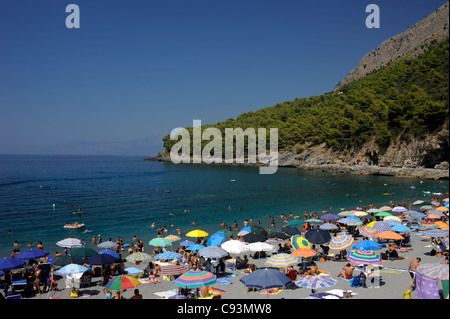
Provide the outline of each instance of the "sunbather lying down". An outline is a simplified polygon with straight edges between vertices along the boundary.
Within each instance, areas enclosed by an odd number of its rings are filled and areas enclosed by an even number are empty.
[[[321,274],[322,273],[328,273],[325,271],[319,270],[319,269],[317,265],[314,261],[311,262],[312,268],[307,268],[309,269],[302,274],[303,277],[308,276],[316,276]]]
[[[149,273],[148,280],[149,282],[153,283],[157,284],[155,283],[161,282],[161,279],[160,279],[156,277],[156,272],[158,271],[154,270],[150,275]]]

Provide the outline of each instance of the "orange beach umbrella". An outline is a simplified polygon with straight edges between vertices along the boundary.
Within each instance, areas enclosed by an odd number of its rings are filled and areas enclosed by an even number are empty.
[[[379,238],[386,239],[400,240],[404,239],[404,237],[397,233],[393,231],[386,231],[379,233],[375,235],[375,236]]]

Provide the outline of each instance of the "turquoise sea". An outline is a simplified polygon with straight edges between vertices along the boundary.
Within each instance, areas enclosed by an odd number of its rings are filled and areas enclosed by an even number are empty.
[[[320,214],[325,210],[337,213],[343,209],[348,210],[370,203],[379,206],[389,204],[390,199],[399,204],[408,199],[431,199],[423,192],[447,193],[449,188],[449,181],[405,179],[381,176],[352,175],[305,171],[291,168],[280,168],[275,175],[260,175],[257,167],[179,164],[143,161],[141,157],[107,156],[56,156],[0,155],[0,257],[10,257],[15,239],[19,242],[21,250],[26,250],[30,241],[35,248],[38,241],[42,241],[45,249],[51,253],[62,250],[55,242],[70,236],[84,238],[90,247],[92,235],[101,234],[104,241],[121,235],[125,242],[131,242],[134,234],[146,243],[157,235],[158,227],[167,226],[169,230],[166,234],[176,234],[176,228],[180,226],[184,234],[200,227],[211,234],[222,229],[221,221],[231,226],[235,220],[242,229],[244,219],[260,220],[264,227],[269,226],[269,219],[264,215],[297,214],[314,211]],[[62,228],[66,222],[83,221],[87,227],[77,230],[69,230]],[[276,230],[283,225],[281,219],[276,218]],[[80,217],[72,213],[79,208],[84,212]],[[197,226],[190,225],[194,219]],[[150,227],[154,221],[157,227]]]

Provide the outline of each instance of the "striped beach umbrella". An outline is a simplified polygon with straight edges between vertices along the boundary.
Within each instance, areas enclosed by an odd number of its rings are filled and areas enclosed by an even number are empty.
[[[393,216],[388,216],[384,218],[383,221],[388,222],[386,221],[392,220],[396,221],[400,223],[401,223],[401,219],[399,217]]]
[[[287,267],[298,264],[298,258],[289,254],[284,253],[280,253],[272,256],[267,260],[265,264],[270,266],[277,267]]]
[[[337,214],[337,215],[341,217],[345,217],[354,216],[355,214],[349,211],[344,211]]]
[[[210,272],[205,271],[201,270],[192,270],[187,272],[186,272],[179,276],[175,281],[175,285],[178,287],[190,289],[195,288],[199,288],[211,285],[216,283],[216,276]]]
[[[422,223],[419,228],[419,230],[425,231],[427,230],[439,228],[439,227],[440,226],[435,223]]]
[[[440,219],[441,217],[435,214],[429,214],[425,217],[423,218],[427,219]]]
[[[176,275],[181,274],[187,272],[191,270],[188,266],[184,265],[172,265],[174,266],[169,266],[165,267],[158,272],[159,275]]]
[[[346,248],[352,244],[354,240],[355,239],[351,236],[347,235],[340,235],[333,237],[329,243],[329,248],[335,250],[341,250]]]
[[[359,230],[360,233],[367,237],[375,237],[376,234],[378,234],[378,230],[372,227],[365,225],[366,226],[362,226]]]
[[[338,281],[329,276],[307,276],[301,278],[297,281],[295,283],[298,287],[303,288],[311,289],[326,288],[336,285],[337,282]]]
[[[383,206],[379,208],[381,212],[382,211],[390,211],[393,209],[391,207],[387,206]]]
[[[310,243],[307,239],[302,236],[298,235],[291,237],[291,243],[294,248],[294,249],[305,248],[311,248],[311,244]]]
[[[440,217],[444,217],[446,215],[443,212],[435,210],[429,210],[431,211],[427,211],[426,214],[428,215],[432,214],[436,215]]]
[[[86,245],[79,239],[70,237],[57,242],[56,244],[60,247],[66,248],[83,247]]]
[[[438,238],[449,237],[449,232],[447,228],[447,230],[441,229],[432,229],[425,231],[423,234],[424,237]]]
[[[145,261],[151,259],[151,256],[145,253],[141,252],[136,252],[127,256],[125,259],[130,262],[135,262],[140,261],[138,262]]]
[[[169,235],[163,238],[170,240],[172,242],[177,241],[181,239],[179,236],[175,235]]]
[[[160,237],[156,237],[158,238],[153,238],[153,239],[149,241],[149,245],[152,245],[158,247],[164,247],[172,245],[172,241],[171,241],[168,239]]]
[[[406,207],[400,206],[398,206],[394,208],[393,207],[392,212],[397,212],[395,213],[400,212],[405,212],[409,209],[404,208]]]
[[[161,253],[155,256],[154,258],[158,260],[169,260],[178,259],[182,257],[182,254],[181,254],[174,252],[170,251],[166,251],[166,252]]]
[[[133,277],[125,275],[119,275],[121,276],[113,277],[111,280],[110,278],[109,282],[104,286],[110,290],[122,291],[123,290],[135,288],[138,286],[142,284],[139,280]]]
[[[368,213],[376,213],[381,212],[381,210],[377,208],[372,208],[366,211]]]
[[[382,221],[378,221],[373,224],[373,228],[374,228],[380,232],[382,232],[387,231],[391,229],[391,225],[388,223]]]
[[[357,251],[352,252],[348,255],[347,260],[358,264],[378,264],[382,263],[382,261],[381,257],[372,251],[368,250],[355,250]]]

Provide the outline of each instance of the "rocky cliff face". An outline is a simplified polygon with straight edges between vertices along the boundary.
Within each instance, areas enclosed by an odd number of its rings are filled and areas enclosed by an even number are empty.
[[[336,87],[333,91],[338,91],[341,86],[345,84],[360,78],[375,70],[379,69],[400,58],[413,58],[421,54],[432,41],[440,41],[445,38],[449,38],[449,4],[447,1],[443,6],[403,32],[383,42],[379,47],[365,55],[361,60],[356,68],[351,71]]]

